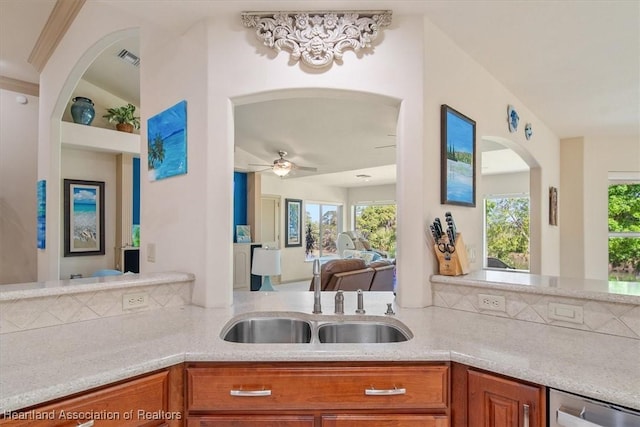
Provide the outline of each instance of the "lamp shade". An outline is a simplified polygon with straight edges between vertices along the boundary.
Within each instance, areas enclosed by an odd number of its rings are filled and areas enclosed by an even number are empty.
[[[281,251],[278,249],[271,249],[258,248],[254,249],[253,256],[251,273],[257,275],[263,276],[280,275],[281,273]]]

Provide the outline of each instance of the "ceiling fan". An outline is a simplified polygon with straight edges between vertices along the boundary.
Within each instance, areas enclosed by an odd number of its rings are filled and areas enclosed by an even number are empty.
[[[298,165],[284,158],[288,153],[282,150],[278,151],[279,158],[273,161],[273,165],[266,165],[250,164],[250,166],[259,166],[268,167],[272,169],[275,174],[281,177],[285,177],[293,170],[299,170],[316,172],[318,168],[311,167],[307,167]]]

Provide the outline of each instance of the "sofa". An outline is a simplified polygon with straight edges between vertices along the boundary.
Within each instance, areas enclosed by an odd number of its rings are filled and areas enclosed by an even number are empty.
[[[373,262],[367,265],[363,259],[357,258],[350,259],[336,259],[330,260],[322,264],[320,274],[321,278],[320,282],[322,291],[354,291],[361,289],[364,291],[394,291],[395,264],[387,260],[381,260]],[[309,290],[313,292],[313,278],[310,284]]]

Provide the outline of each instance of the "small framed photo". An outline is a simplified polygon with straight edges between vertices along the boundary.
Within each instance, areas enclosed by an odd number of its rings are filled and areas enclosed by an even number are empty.
[[[476,207],[476,122],[447,105],[441,105],[441,204],[448,204],[472,207]]]
[[[250,226],[248,225],[237,225],[236,228],[236,242],[239,243],[250,243],[251,241]]]
[[[91,181],[64,179],[64,257],[76,256],[105,255],[105,182]]]
[[[285,199],[285,247],[302,247],[302,225],[301,223],[302,219],[301,215],[302,207],[302,200],[294,199]]]

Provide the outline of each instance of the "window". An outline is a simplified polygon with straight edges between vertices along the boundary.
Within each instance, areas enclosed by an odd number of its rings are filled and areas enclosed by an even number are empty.
[[[338,233],[342,232],[342,206],[337,204],[321,204],[305,202],[306,218],[305,227],[306,255],[306,259],[310,259],[331,256],[337,256],[337,248],[336,244]]]
[[[529,227],[530,219],[529,196],[493,196],[485,199],[485,239],[486,267],[491,268],[515,269],[529,271],[530,247],[530,232]]]
[[[395,258],[396,250],[396,240],[397,208],[396,204],[372,204],[368,205],[363,204],[354,206],[354,229],[362,234],[362,237],[368,241],[372,249],[374,249],[386,252],[390,258]]]
[[[608,193],[608,228],[609,232],[608,249],[609,281],[640,282],[640,180],[631,180],[611,180]]]

